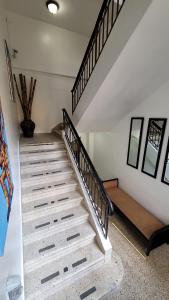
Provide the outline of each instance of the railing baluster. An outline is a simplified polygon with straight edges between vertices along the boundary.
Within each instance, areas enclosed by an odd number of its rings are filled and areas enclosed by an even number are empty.
[[[81,95],[83,92],[83,72],[82,70],[81,79]]]
[[[78,81],[77,90],[77,105],[79,101],[79,83]]]
[[[97,37],[96,35],[95,42],[95,65],[97,61]]]
[[[103,16],[102,25],[102,44],[101,48],[103,48],[104,42],[104,24],[105,18]]]
[[[91,51],[90,49],[89,56],[89,76],[90,78],[92,68],[91,67]]]
[[[107,22],[106,35],[106,41],[108,36],[109,30],[109,8],[110,8],[108,3],[107,17]]]
[[[89,62],[87,57],[87,83],[89,79]]]
[[[117,5],[116,18],[117,18],[119,10],[119,0],[117,0]]]
[[[74,92],[72,90],[72,113],[73,115],[75,105]]]
[[[79,78],[79,100],[81,96],[81,75]]]
[[[112,29],[114,22],[114,0],[112,0],[112,14],[111,27]]]
[[[86,79],[88,83],[88,59],[87,57],[86,70]]]
[[[82,92],[83,94],[84,86],[84,71],[83,69],[82,76]]]
[[[86,182],[89,190],[90,192],[90,185],[89,172],[89,166],[87,160],[86,162]]]
[[[91,71],[93,71],[93,65],[94,67],[93,60],[94,62],[93,57],[93,53],[94,49],[93,46],[91,51],[92,61],[92,66]]]
[[[101,39],[101,35],[100,37],[101,33],[101,30],[99,30],[99,45],[98,58],[100,55],[100,50],[101,46],[100,48]],[[101,23],[100,27],[100,29],[102,25]]]
[[[75,105],[77,105],[78,101],[78,92],[76,87],[76,92],[75,96],[76,94],[75,99]]]

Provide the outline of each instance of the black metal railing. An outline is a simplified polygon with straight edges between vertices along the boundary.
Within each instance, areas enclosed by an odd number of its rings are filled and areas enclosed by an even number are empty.
[[[67,141],[74,159],[87,192],[98,220],[99,223],[105,237],[107,239],[108,229],[108,218],[111,213],[113,209],[112,203],[109,199],[104,189],[103,184],[96,171],[89,157],[87,152],[84,147],[78,134],[68,114],[64,108],[63,111],[63,119],[65,135]]]
[[[107,40],[116,21],[125,1],[126,0],[104,0],[93,32],[92,34],[87,48],[81,65],[73,87],[72,92],[72,113],[74,112],[84,90],[92,73],[104,47]]]

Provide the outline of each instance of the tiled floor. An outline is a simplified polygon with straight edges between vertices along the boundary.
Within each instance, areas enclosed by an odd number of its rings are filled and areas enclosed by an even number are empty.
[[[119,232],[112,224],[114,220],[113,216],[110,219],[109,233],[109,237],[111,240],[113,248],[116,252],[121,257],[124,269],[124,277],[120,289],[113,295],[108,296],[103,300],[169,300],[169,245],[164,245],[156,249],[151,252],[149,257],[144,257],[135,250],[130,244]],[[140,251],[142,248],[138,241],[134,243]],[[130,233],[127,229],[127,235],[131,237],[133,243],[133,238]]]

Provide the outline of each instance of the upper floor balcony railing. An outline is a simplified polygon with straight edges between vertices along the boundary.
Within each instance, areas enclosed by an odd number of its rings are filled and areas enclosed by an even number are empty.
[[[74,112],[80,100],[82,94],[96,65],[99,58],[107,40],[116,21],[125,1],[126,0],[104,0],[93,32],[88,45],[81,65],[76,79],[72,91],[72,113]]]

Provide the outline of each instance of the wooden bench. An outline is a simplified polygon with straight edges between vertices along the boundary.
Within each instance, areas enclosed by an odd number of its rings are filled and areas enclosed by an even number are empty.
[[[103,183],[107,193],[114,206],[115,210],[126,220],[128,224],[132,226],[132,230],[133,228],[141,238],[143,238],[146,245],[146,255],[148,256],[151,250],[165,243],[169,244],[169,226],[165,225],[154,216],[134,199],[121,189],[118,186],[118,179],[111,179],[113,180],[104,181]]]

